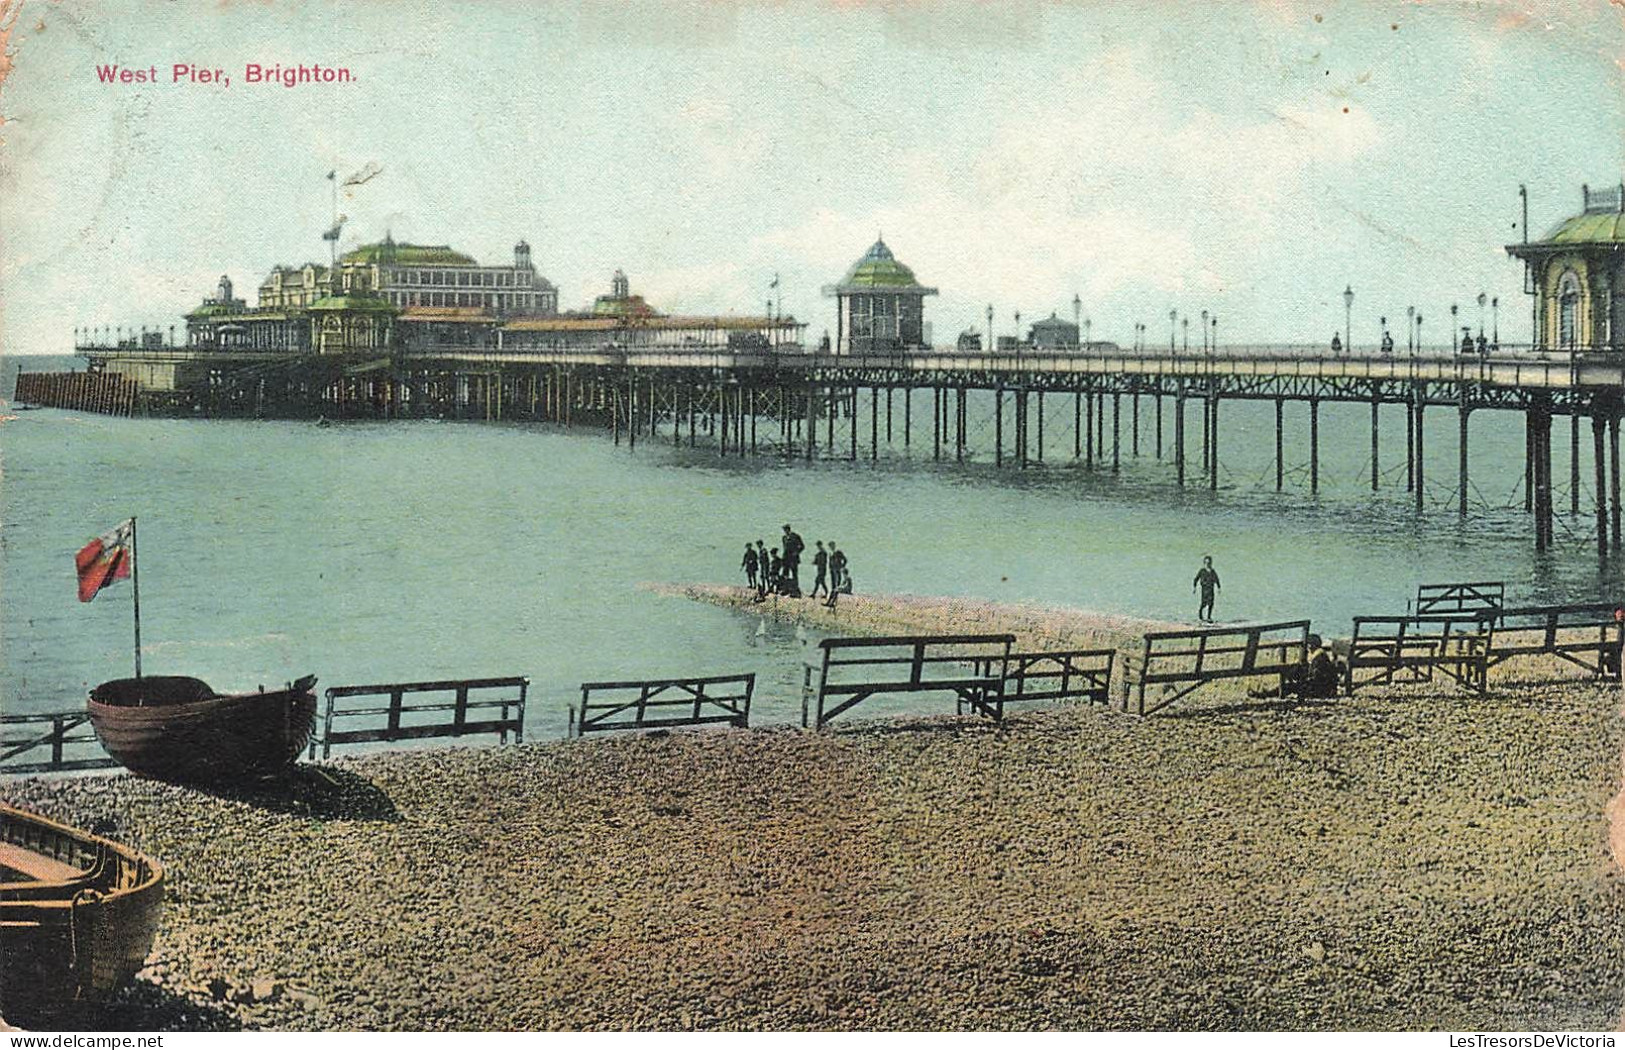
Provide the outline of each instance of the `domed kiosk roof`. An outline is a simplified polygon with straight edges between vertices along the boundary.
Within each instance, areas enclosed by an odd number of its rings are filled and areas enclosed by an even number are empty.
[[[935,295],[937,290],[920,285],[911,269],[897,260],[882,238],[877,240],[864,255],[853,264],[839,284],[825,290],[827,294],[847,294],[868,291],[902,292],[919,295]]]

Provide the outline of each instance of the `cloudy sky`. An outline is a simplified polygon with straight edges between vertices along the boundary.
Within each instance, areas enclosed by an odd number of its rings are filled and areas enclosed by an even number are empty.
[[[1096,337],[1130,341],[1136,321],[1166,341],[1169,309],[1218,314],[1222,341],[1323,341],[1342,325],[1342,289],[1354,287],[1357,343],[1410,304],[1441,320],[1455,301],[1474,322],[1479,291],[1502,298],[1503,335],[1528,338],[1520,269],[1500,247],[1520,238],[1518,184],[1528,184],[1535,236],[1580,207],[1580,184],[1612,185],[1625,176],[1625,10],[1597,0],[1558,3],[1034,2],[757,0],[518,3],[110,2],[23,0],[8,42],[14,66],[0,93],[0,351],[63,353],[75,324],[173,324],[227,272],[248,295],[271,265],[324,259],[330,170],[384,169],[344,199],[346,246],[382,237],[450,245],[495,263],[523,236],[567,308],[587,304],[619,266],[658,307],[681,312],[759,312],[777,271],[786,308],[821,332],[834,318],[821,293],[879,234],[940,296],[926,307],[939,342],[981,319],[991,302],[1001,328],[1082,302]],[[348,66],[353,85],[286,88],[241,83],[245,62]],[[172,86],[169,67],[178,61],[225,71],[231,86]],[[159,67],[159,85],[102,85],[96,67]]]

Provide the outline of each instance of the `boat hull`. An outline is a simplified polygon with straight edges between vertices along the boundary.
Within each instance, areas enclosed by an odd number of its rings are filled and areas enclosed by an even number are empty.
[[[200,680],[185,678],[118,679],[93,689],[86,708],[102,747],[116,760],[138,775],[171,781],[217,783],[257,778],[277,773],[291,764],[306,747],[315,722],[316,698],[306,679],[289,689],[271,692],[216,696]],[[139,706],[134,702],[143,695],[152,695],[156,702]]]
[[[41,878],[7,864],[0,867],[0,970],[0,1015],[12,1024],[37,1025],[59,1020],[78,1005],[102,999],[130,980],[149,954],[160,922],[165,876],[159,863],[130,848],[20,810],[0,804],[0,843],[11,851],[10,857],[45,858],[45,863],[79,870],[79,875]]]

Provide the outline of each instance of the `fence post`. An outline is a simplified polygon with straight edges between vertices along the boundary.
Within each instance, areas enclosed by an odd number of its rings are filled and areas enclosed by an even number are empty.
[[[466,723],[466,719],[468,699],[468,685],[460,684],[455,688],[454,725],[460,728]],[[501,710],[504,724],[507,720],[507,706],[505,702]],[[504,728],[503,737],[504,744],[506,732]]]
[[[404,697],[403,690],[396,688],[390,691],[390,703],[388,711],[388,730],[392,739],[400,727]]]
[[[63,761],[64,743],[63,739],[65,732],[63,715],[58,714],[53,716],[52,761],[54,766],[60,767]]]
[[[332,726],[334,717],[335,691],[332,687],[326,690],[326,706],[324,722],[322,746],[322,756],[324,760],[330,757],[331,747]]]
[[[522,678],[520,682],[520,689],[517,716],[514,727],[515,745],[523,743],[523,733],[528,687],[528,678]]]

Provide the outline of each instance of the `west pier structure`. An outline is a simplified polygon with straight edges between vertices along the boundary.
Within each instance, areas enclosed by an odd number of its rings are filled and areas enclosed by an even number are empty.
[[[1320,492],[1320,414],[1328,403],[1370,407],[1370,487],[1382,486],[1379,431],[1383,406],[1398,406],[1405,416],[1405,486],[1419,514],[1424,510],[1428,440],[1443,413],[1455,423],[1454,510],[1466,519],[1471,491],[1469,421],[1475,411],[1519,412],[1526,432],[1521,485],[1539,550],[1553,546],[1559,487],[1553,480],[1553,421],[1566,418],[1568,512],[1605,554],[1621,549],[1620,424],[1625,411],[1625,340],[1614,318],[1625,315],[1625,276],[1620,270],[1625,190],[1585,197],[1586,211],[1544,239],[1506,248],[1528,265],[1536,321],[1534,346],[1513,347],[1486,341],[1472,354],[1413,346],[1401,351],[1265,346],[1156,350],[1038,335],[1000,352],[925,346],[919,304],[931,292],[878,241],[833,290],[841,299],[841,338],[809,352],[801,323],[787,316],[672,317],[649,308],[618,271],[609,292],[582,313],[512,315],[483,300],[447,304],[385,298],[364,264],[341,269],[351,283],[315,299],[291,320],[287,306],[267,306],[260,338],[240,339],[246,316],[222,286],[226,322],[193,329],[185,346],[150,337],[75,341],[91,372],[74,376],[21,375],[18,400],[119,413],[350,418],[440,417],[537,421],[599,428],[630,449],[652,441],[712,449],[721,457],[878,460],[883,449],[926,455],[922,414],[928,414],[932,462],[990,458],[994,466],[1026,469],[1059,461],[1114,473],[1143,450],[1168,464],[1171,484],[1218,489],[1227,404],[1252,401],[1274,406],[1274,489],[1285,491],[1287,411],[1307,416],[1307,488]],[[308,267],[297,283],[309,287],[323,279]]]

